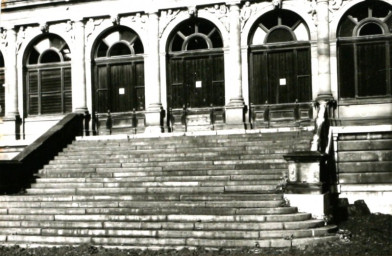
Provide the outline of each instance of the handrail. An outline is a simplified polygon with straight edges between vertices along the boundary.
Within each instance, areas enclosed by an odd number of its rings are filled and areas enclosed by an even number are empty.
[[[22,189],[30,184],[33,179],[34,174],[58,154],[61,150],[75,139],[75,137],[83,135],[84,121],[84,114],[80,113],[72,113],[67,115],[55,125],[37,139],[11,160],[0,161],[0,193],[11,193],[18,192]]]

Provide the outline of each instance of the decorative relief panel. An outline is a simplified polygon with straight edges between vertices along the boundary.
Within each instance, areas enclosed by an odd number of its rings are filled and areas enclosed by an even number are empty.
[[[7,30],[3,28],[1,28],[0,33],[1,44],[5,45],[3,46],[6,47],[8,46],[7,34]]]
[[[212,7],[209,7],[205,8],[205,10],[215,15],[222,23],[225,27],[227,31],[230,31],[230,26],[228,16],[228,7],[225,5],[223,4],[219,5],[217,4]]]
[[[93,18],[89,18],[85,26],[85,31],[86,39],[89,40],[89,38],[95,30],[95,28],[100,25],[101,25],[104,20],[105,19],[98,19],[94,20]]]
[[[64,28],[65,32],[69,35],[69,37],[73,43],[74,39],[75,41],[75,33],[73,27],[74,23],[71,21],[67,21]]]
[[[180,12],[180,10],[176,10],[168,9],[170,10],[165,10],[161,11],[161,15],[159,21],[159,37],[161,37],[165,29],[172,20],[176,18],[176,17]]]
[[[146,14],[139,13],[135,13],[137,14],[131,16],[121,17],[119,20],[119,24],[122,25],[127,25],[132,27],[133,26],[137,26],[142,30],[145,28],[148,18]]]
[[[26,31],[25,27],[21,26],[18,31],[17,33],[16,44],[16,53],[18,54],[20,50],[26,36]]]

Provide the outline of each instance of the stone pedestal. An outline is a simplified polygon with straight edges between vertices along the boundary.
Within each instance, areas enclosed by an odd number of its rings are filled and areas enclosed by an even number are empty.
[[[321,170],[325,163],[325,155],[317,151],[306,151],[302,152],[295,152],[285,155],[284,157],[288,163],[288,182],[286,188],[286,193],[311,194],[320,194],[324,192],[323,184],[320,178],[321,176]]]
[[[323,166],[325,165],[326,155],[316,151],[306,151],[302,152],[295,152],[285,155],[284,157],[288,162],[288,179],[285,190],[285,197],[289,202],[290,206],[296,206],[300,212],[309,212],[316,218],[321,219],[330,213],[329,194],[325,192],[324,184],[321,179]]]
[[[229,104],[225,109],[225,114],[226,118],[225,123],[225,128],[228,129],[245,129],[244,114],[244,105],[238,104]]]
[[[152,106],[150,105],[148,109],[145,112],[145,123],[146,127],[145,129],[145,133],[161,133],[164,131],[163,126],[163,116],[164,114],[163,109],[160,104],[155,105],[157,106]]]

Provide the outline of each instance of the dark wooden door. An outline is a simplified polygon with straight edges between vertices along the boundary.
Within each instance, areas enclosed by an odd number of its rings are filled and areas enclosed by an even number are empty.
[[[123,112],[135,110],[144,110],[144,63],[141,61],[134,61],[136,62],[118,63],[107,63],[97,65],[96,78],[96,108],[99,113],[105,113],[108,109],[112,112]]]
[[[273,103],[291,103],[295,101],[295,96],[296,86],[295,79],[293,75],[295,72],[295,66],[293,62],[294,57],[293,55],[293,51],[279,51],[269,53],[267,58],[268,80],[268,85],[270,93],[268,102]]]
[[[111,112],[122,112],[132,110],[132,100],[134,97],[132,89],[134,73],[133,71],[132,64],[115,64],[110,66],[110,87],[109,91],[111,104]]]
[[[250,102],[254,104],[263,104],[267,102],[271,104],[292,103],[296,101],[303,102],[311,101],[312,96],[311,89],[311,71],[310,48],[289,49],[256,50],[250,54],[251,67],[250,74]]]
[[[223,55],[219,54],[220,55],[199,56],[177,57],[170,58],[168,66],[169,70],[168,83],[168,99],[169,107],[178,108],[185,106],[193,108],[207,107],[211,105],[218,106],[224,106],[224,78]]]

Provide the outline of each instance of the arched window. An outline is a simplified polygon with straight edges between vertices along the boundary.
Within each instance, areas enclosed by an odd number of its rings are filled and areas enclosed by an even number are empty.
[[[390,5],[380,1],[366,1],[353,7],[347,11],[340,22],[337,33],[338,39],[338,59],[339,81],[339,98],[344,99],[357,99],[373,97],[387,96],[391,96],[391,61],[392,39],[390,31],[392,31],[392,9]]]
[[[144,72],[144,48],[141,40],[137,33],[127,27],[119,26],[106,32],[99,37],[94,53],[95,71],[94,87],[95,93],[94,108],[99,113],[105,113],[109,110],[112,112],[125,112],[135,110],[141,111],[145,109]]]
[[[252,27],[249,40],[250,48],[250,102],[254,104],[263,104],[267,102],[271,104],[280,103],[308,102],[312,100],[311,85],[311,65],[309,35],[308,29],[303,19],[297,14],[287,10],[280,9],[268,12],[259,18]]]
[[[50,34],[35,41],[27,50],[27,58],[25,59],[26,73],[26,88],[27,112],[29,115],[52,114],[57,114],[71,112],[72,110],[71,65],[70,61],[71,57],[70,49],[65,41],[57,35]]]
[[[224,106],[225,102],[224,81],[224,72],[223,41],[219,29],[211,22],[207,20],[199,18],[191,18],[179,24],[171,34],[167,47],[168,53],[168,67],[167,65],[168,79],[168,105],[172,108],[181,108],[184,106],[196,108],[211,106]]]
[[[5,85],[4,68],[4,59],[2,54],[0,51],[0,115],[1,117],[5,115]]]
[[[202,19],[194,20],[196,19],[192,19],[188,21],[181,24],[178,28],[175,33],[172,37],[169,47],[169,52],[189,51],[198,50],[218,48],[223,48],[223,42],[219,31],[213,24]]]

